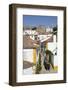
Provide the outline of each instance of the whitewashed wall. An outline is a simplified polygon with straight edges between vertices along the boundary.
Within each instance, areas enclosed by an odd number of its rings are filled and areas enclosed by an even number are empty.
[[[56,47],[57,46],[56,39],[56,35],[54,35],[53,38],[53,42],[48,42],[48,49],[53,52],[53,51]]]
[[[28,62],[33,62],[33,49],[24,49],[23,52],[23,60],[30,61]]]
[[[58,66],[58,58],[55,54],[54,59],[54,66]]]
[[[57,66],[58,65],[58,61],[57,61],[57,55],[55,55],[55,52],[54,49],[56,49],[57,44],[56,44],[56,35],[53,36],[53,42],[50,42],[48,43],[48,49],[53,52],[54,55],[54,66]],[[54,51],[54,52],[53,51]]]
[[[47,29],[46,27],[46,32],[52,32],[54,30],[52,28],[48,27]]]

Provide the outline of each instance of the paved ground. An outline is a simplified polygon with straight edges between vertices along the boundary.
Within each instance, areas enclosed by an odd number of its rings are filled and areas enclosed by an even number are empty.
[[[23,69],[26,69],[34,66],[34,64],[30,62],[26,61],[23,61]]]
[[[24,60],[23,68],[24,70],[24,74],[28,74],[26,75],[31,74],[35,74],[36,70],[36,66],[32,63],[25,61]],[[50,68],[50,70],[46,70],[43,64],[43,61],[42,64],[42,68],[40,72],[38,73],[42,74],[55,73],[57,73],[57,69],[53,69],[51,65]]]
[[[43,60],[42,62],[42,68],[40,72],[40,74],[44,74],[51,73],[57,73],[57,70],[53,69],[51,65],[50,66],[50,70],[46,70],[43,64]],[[43,59],[43,57],[41,58]]]
[[[24,75],[28,75],[35,74],[36,68],[35,66],[31,67],[30,67],[26,69],[24,69],[24,72],[23,70]],[[43,66],[40,72],[40,74],[46,74],[53,73],[57,73],[57,70],[55,70],[51,68],[50,70],[46,70],[44,67],[45,66]]]
[[[42,68],[40,72],[40,74],[44,74],[51,73],[57,73],[57,70],[54,70],[51,66],[50,70],[46,70],[43,65]]]

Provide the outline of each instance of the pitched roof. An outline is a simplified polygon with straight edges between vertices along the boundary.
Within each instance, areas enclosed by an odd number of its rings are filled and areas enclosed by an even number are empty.
[[[31,67],[34,66],[34,63],[32,63],[28,61],[23,61],[23,69],[26,69]]]
[[[38,43],[37,45],[38,42],[36,40],[32,40],[29,35],[24,35],[23,38],[23,48],[26,49],[37,48],[38,47]]]

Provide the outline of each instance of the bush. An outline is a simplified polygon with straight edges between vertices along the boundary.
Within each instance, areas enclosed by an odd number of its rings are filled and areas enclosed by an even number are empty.
[[[41,69],[42,69],[41,64],[41,54],[39,52],[39,58],[36,68],[36,74],[39,74]]]
[[[39,59],[38,62],[40,66],[41,64],[41,54],[39,52]]]
[[[41,69],[41,68],[40,64],[37,64],[36,69],[36,74],[39,74]]]

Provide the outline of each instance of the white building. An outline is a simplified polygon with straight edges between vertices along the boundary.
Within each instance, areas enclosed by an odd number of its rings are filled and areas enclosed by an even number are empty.
[[[46,30],[46,32],[53,32],[53,28],[47,27]]]
[[[48,42],[48,48],[54,55],[54,65],[55,67],[59,65],[58,64],[57,55],[55,55],[57,52],[57,44],[56,39],[56,35],[53,35],[53,42]]]

